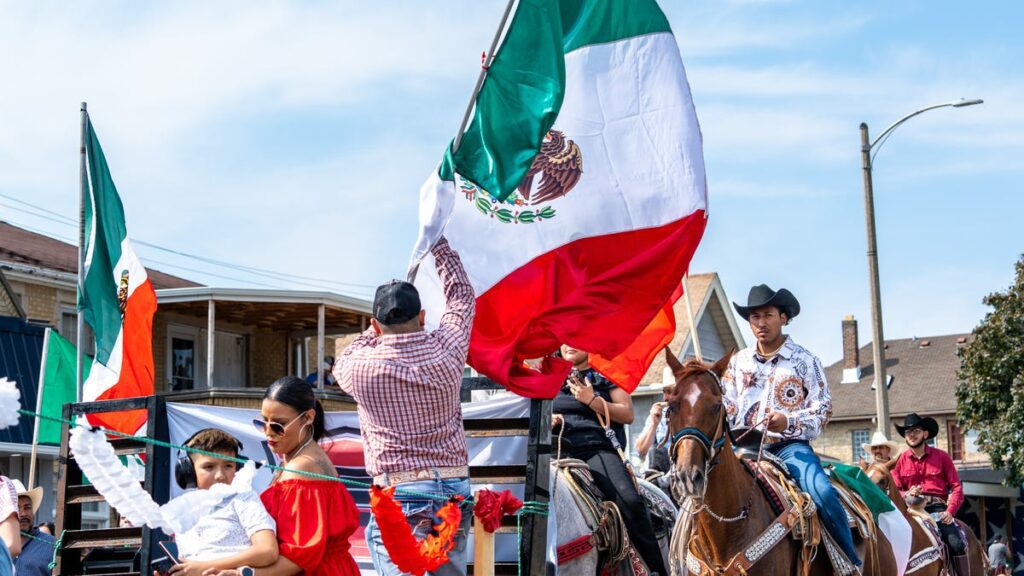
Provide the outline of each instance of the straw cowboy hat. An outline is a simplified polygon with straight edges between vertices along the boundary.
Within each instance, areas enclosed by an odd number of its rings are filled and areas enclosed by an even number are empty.
[[[861,444],[863,452],[870,453],[870,448],[877,446],[888,446],[890,449],[890,457],[895,456],[900,450],[900,445],[894,441],[887,439],[884,435],[877,431],[875,431],[872,436],[870,442]]]
[[[15,486],[18,498],[25,496],[29,498],[32,506],[33,514],[37,512],[42,502],[43,496],[43,488],[39,486],[36,487],[31,490],[27,490],[20,480],[15,479],[11,479],[12,484]]]
[[[733,306],[742,318],[749,321],[749,317],[752,310],[765,306],[774,306],[781,312],[785,313],[790,321],[800,313],[800,304],[793,294],[785,288],[775,291],[766,285],[762,284],[751,288],[748,294],[747,305],[743,306],[733,302]]]

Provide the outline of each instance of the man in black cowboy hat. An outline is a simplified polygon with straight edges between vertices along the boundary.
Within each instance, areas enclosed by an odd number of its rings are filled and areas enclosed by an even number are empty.
[[[855,566],[863,564],[857,554],[845,512],[836,493],[809,443],[820,434],[830,418],[832,410],[831,398],[820,360],[781,331],[799,313],[800,304],[792,293],[786,289],[774,290],[763,284],[751,288],[745,307],[734,303],[737,313],[748,321],[757,343],[733,355],[722,381],[725,391],[724,400],[731,428],[748,428],[764,426],[766,449],[784,461],[790,473],[804,492],[810,494],[829,533]]]
[[[932,418],[912,413],[905,416],[903,425],[896,424],[897,432],[903,437],[910,449],[901,453],[892,471],[892,476],[897,487],[905,496],[925,497],[925,510],[935,517],[957,572],[962,575],[968,574],[970,569],[964,541],[954,521],[954,516],[964,500],[961,481],[951,458],[945,451],[927,445],[927,441],[937,435],[939,427],[937,422]]]

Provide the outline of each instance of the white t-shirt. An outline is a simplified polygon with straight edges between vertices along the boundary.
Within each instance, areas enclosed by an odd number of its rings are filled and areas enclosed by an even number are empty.
[[[227,557],[242,552],[251,547],[251,537],[257,532],[263,530],[276,531],[276,522],[270,517],[256,492],[248,491],[231,496],[210,514],[202,518],[189,530],[176,536],[176,541],[180,559],[211,560]]]

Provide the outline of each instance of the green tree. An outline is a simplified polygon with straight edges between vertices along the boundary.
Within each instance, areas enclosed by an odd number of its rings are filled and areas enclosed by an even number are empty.
[[[973,339],[961,351],[961,366],[958,372],[958,414],[964,428],[978,431],[978,445],[990,456],[994,468],[1005,467],[1009,473],[1008,482],[1013,485],[1024,484],[1024,254],[1016,263],[1015,282],[1004,292],[996,292],[985,297],[983,302],[993,308],[973,331]]]

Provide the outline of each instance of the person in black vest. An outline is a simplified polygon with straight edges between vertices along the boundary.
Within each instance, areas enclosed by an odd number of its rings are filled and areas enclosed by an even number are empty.
[[[632,423],[634,416],[631,398],[627,393],[590,367],[588,353],[562,344],[561,356],[573,364],[573,370],[553,402],[552,428],[556,438],[560,438],[562,455],[585,461],[591,471],[596,486],[608,500],[616,504],[622,516],[632,543],[652,573],[668,576],[646,505],[638,492],[631,472],[626,466],[623,452],[626,442],[624,426]],[[607,415],[608,420],[601,424]]]

